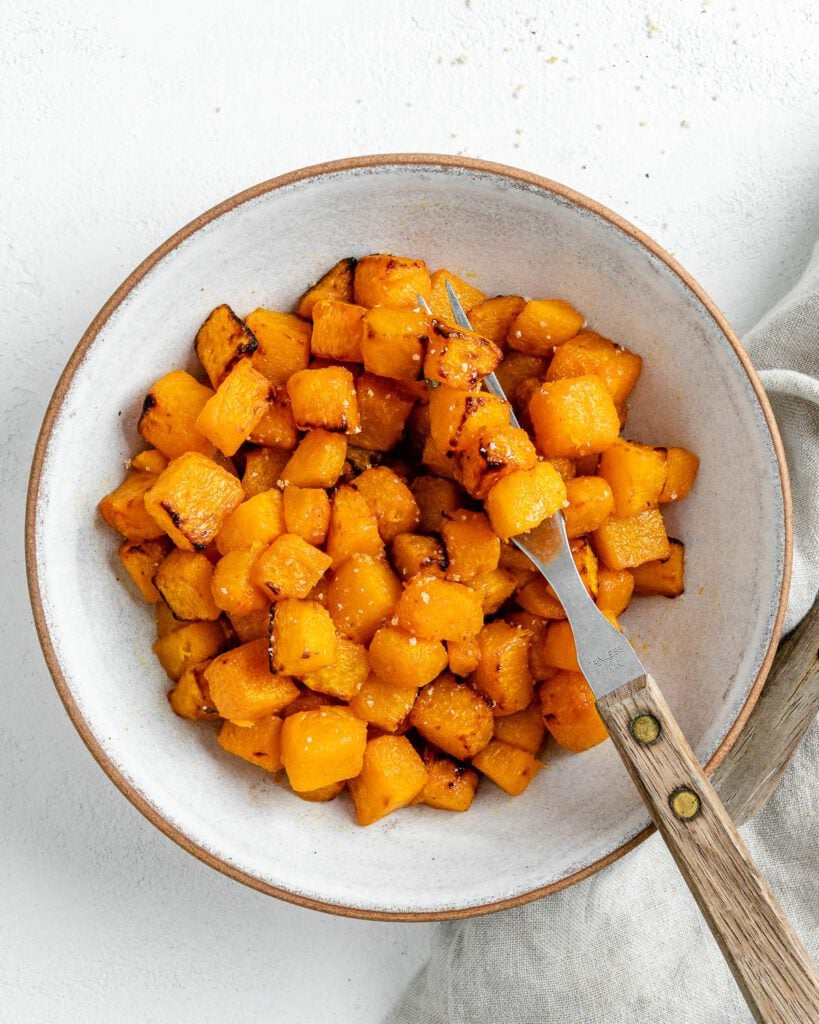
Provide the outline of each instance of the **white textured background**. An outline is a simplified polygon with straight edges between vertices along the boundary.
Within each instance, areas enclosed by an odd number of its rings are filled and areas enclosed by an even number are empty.
[[[291,1024],[379,1020],[426,954],[433,925],[384,925],[331,918],[275,902],[207,869],[156,832],[111,786],[86,751],[63,712],[38,650],[25,591],[21,525],[27,472],[42,413],[61,369],[90,319],[123,277],[171,232],[214,203],[250,184],[305,164],[358,153],[416,150],[460,153],[515,164],[571,185],[619,211],[670,249],[699,280],[742,332],[791,285],[819,232],[819,88],[819,10],[811,0],[596,0],[578,3],[490,0],[215,2],[88,0],[30,3],[3,1],[0,5],[0,504],[3,707],[0,722],[0,1018],[12,1024],[275,1021]]]

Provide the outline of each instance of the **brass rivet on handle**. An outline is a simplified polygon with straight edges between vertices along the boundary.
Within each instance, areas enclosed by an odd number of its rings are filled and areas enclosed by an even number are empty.
[[[673,812],[677,818],[683,821],[689,821],[695,818],[699,813],[701,809],[701,802],[697,793],[688,787],[679,787],[672,792],[669,797],[669,804]]]
[[[662,731],[660,723],[652,714],[646,713],[641,713],[634,718],[630,724],[630,730],[634,738],[643,745],[650,745],[659,739]]]

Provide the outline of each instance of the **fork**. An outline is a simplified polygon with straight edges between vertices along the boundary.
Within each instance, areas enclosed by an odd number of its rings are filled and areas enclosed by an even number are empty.
[[[728,814],[693,753],[660,690],[625,637],[600,612],[583,583],[572,557],[562,512],[558,511],[530,532],[512,538],[513,543],[528,556],[554,590],[565,611],[575,640],[578,663],[596,699],[596,706],[614,744],[719,945],[755,1020],[767,1024],[806,1024],[819,1022],[819,978],[808,954],[758,870]],[[448,279],[446,287],[455,323],[467,330],[473,329]],[[508,402],[499,378],[492,372],[483,380],[487,390]],[[512,411],[509,416],[514,426],[521,426]]]

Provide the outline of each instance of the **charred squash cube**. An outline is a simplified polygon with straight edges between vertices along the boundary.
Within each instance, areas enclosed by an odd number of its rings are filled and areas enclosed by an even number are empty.
[[[470,678],[471,685],[492,703],[494,716],[499,717],[521,711],[530,704],[534,695],[534,681],[529,668],[529,648],[532,637],[528,630],[519,628],[499,619],[484,626],[478,636],[480,662]]]
[[[279,537],[257,558],[251,573],[252,580],[273,602],[289,598],[306,598],[333,562],[329,556],[297,535],[286,533]]]
[[[495,431],[509,426],[509,406],[501,399],[487,392],[468,392],[443,385],[432,390],[429,396],[429,416],[430,436],[440,451],[460,451],[483,431]]]
[[[405,737],[384,735],[367,742],[361,772],[347,784],[354,803],[358,825],[368,825],[393,812],[410,804],[422,790],[427,780],[427,772],[420,757]]]
[[[644,596],[663,596],[671,598],[680,596],[684,591],[684,578],[685,548],[683,543],[670,537],[669,542],[670,549],[668,556],[664,559],[648,561],[634,567],[631,571],[635,593]]]
[[[213,705],[204,677],[204,671],[210,662],[204,661],[192,666],[184,671],[168,694],[168,700],[174,712],[180,717],[193,721],[208,720],[206,721],[218,720],[219,716]]]
[[[530,379],[544,379],[550,361],[547,357],[532,355],[511,349],[506,353],[501,363],[495,372],[507,396],[514,396],[521,384]]]
[[[353,778],[361,773],[367,739],[366,724],[355,716],[347,707],[322,707],[317,709],[289,715],[285,718],[281,736],[281,756],[291,787],[297,792],[310,792],[337,782]]]
[[[246,497],[249,498],[276,487],[283,469],[291,456],[291,451],[273,448],[258,448],[246,451],[244,472],[242,476],[242,484]]]
[[[575,753],[580,753],[604,741],[608,735],[606,728],[597,712],[594,695],[584,677],[579,672],[559,671],[549,680],[543,683],[540,689],[540,699],[545,726],[560,746]]]
[[[334,567],[338,568],[347,558],[356,553],[377,556],[383,551],[384,544],[379,532],[377,517],[362,494],[349,485],[342,485],[335,492],[332,502],[326,549]]]
[[[294,484],[301,487],[317,487],[328,488],[334,485],[342,472],[347,450],[346,436],[321,429],[314,429],[306,434],[282,470],[280,476],[283,485]]]
[[[379,532],[383,541],[388,544],[400,534],[412,532],[419,525],[420,513],[414,495],[405,481],[387,466],[378,466],[367,469],[354,480],[351,486],[364,497],[369,507],[376,517]]]
[[[146,497],[159,478],[155,473],[131,470],[121,485],[101,500],[98,507],[101,515],[105,522],[132,543],[137,544],[162,537],[164,532],[163,528],[155,519],[146,504]]]
[[[537,466],[538,458],[535,448],[526,432],[509,424],[503,427],[485,428],[469,439],[469,443],[456,453],[455,461],[457,476],[467,491],[475,498],[484,499],[498,482],[509,476],[521,471],[531,471]]]
[[[417,309],[419,295],[429,302],[431,295],[431,281],[429,272],[424,261],[387,254],[373,254],[360,259],[355,269],[354,284],[355,303],[370,308],[376,306]]]
[[[296,312],[300,317],[308,320],[312,318],[314,308],[317,302],[328,299],[352,304],[354,297],[353,283],[356,260],[348,257],[341,260],[331,268],[302,296],[297,305]]]
[[[543,384],[531,399],[528,410],[532,421],[539,451],[547,458],[561,457],[576,458],[605,451],[617,438],[620,428],[618,414],[610,394],[600,378],[592,374]]]
[[[642,358],[592,331],[584,331],[557,347],[546,374],[546,381],[552,381],[594,374],[601,378],[609,391],[616,405],[621,405],[628,397],[640,376],[642,365]]]
[[[205,405],[213,396],[214,392],[184,371],[173,371],[160,378],[152,387],[146,396],[137,428],[142,437],[171,460],[189,451],[198,451],[210,455],[213,451],[213,445],[196,426],[197,419]]]
[[[502,357],[502,351],[494,342],[480,336],[476,332],[453,326],[433,318],[430,323],[427,349],[424,361],[424,376],[428,379],[458,389],[468,390],[473,388],[497,367]]]
[[[258,308],[247,316],[245,322],[257,340],[257,347],[251,358],[252,367],[265,376],[269,381],[277,386],[283,386],[292,374],[306,368],[309,362],[311,331],[310,325],[292,314]]]
[[[376,375],[389,378],[415,380],[420,374],[428,336],[428,320],[425,313],[407,309],[393,309],[386,307],[377,307],[366,312],[364,319],[364,333],[361,343],[361,351],[365,369]]]
[[[366,372],[357,377],[356,387],[361,431],[355,436],[355,444],[362,449],[384,452],[389,451],[398,444],[402,436],[415,399],[407,394],[399,383],[370,373]]]
[[[472,769],[449,759],[425,754],[424,761],[428,775],[427,781],[423,789],[414,802],[438,809],[456,812],[466,811],[470,808],[477,790],[479,778],[478,773]]]
[[[321,669],[302,676],[302,682],[312,690],[346,701],[351,701],[360,691],[370,673],[368,652],[364,646],[337,636],[335,657],[332,663]]]
[[[393,540],[390,551],[391,561],[401,579],[407,581],[419,573],[445,578],[448,563],[445,551],[441,543],[435,537],[405,533],[399,535]]]
[[[214,620],[219,618],[220,610],[215,603],[212,594],[213,565],[204,554],[176,549],[170,552],[157,569],[154,581],[157,590],[176,618],[183,621]]]
[[[396,626],[387,625],[378,630],[373,637],[369,649],[369,658],[372,671],[383,680],[394,686],[416,689],[432,681],[447,667],[448,658],[446,649],[440,641],[423,639],[415,636]]]
[[[298,687],[286,676],[271,673],[268,659],[268,645],[266,639],[259,639],[235,648],[213,659],[204,674],[212,699],[220,715],[238,725],[250,725],[259,720],[278,713],[298,696]]]
[[[214,388],[218,387],[236,363],[256,351],[258,343],[252,332],[227,304],[223,304],[213,310],[198,331],[195,341],[196,352]]]
[[[251,431],[248,439],[251,443],[277,449],[288,450],[294,449],[298,442],[298,436],[289,396],[284,386],[270,385],[269,400],[264,412]]]
[[[535,528],[549,516],[562,509],[566,500],[566,487],[556,470],[547,462],[538,462],[530,469],[520,469],[498,480],[491,488],[486,496],[485,507],[492,527],[499,537],[504,540]]]
[[[127,541],[120,546],[119,555],[123,565],[133,580],[145,601],[155,603],[161,600],[161,596],[154,583],[154,577],[160,564],[171,549],[171,543],[168,538],[162,537],[155,540],[150,540],[137,543]]]
[[[232,456],[250,435],[268,408],[275,394],[268,379],[253,368],[249,361],[243,360],[234,367],[223,380],[213,397],[208,400],[196,420],[196,428],[226,456]]]
[[[497,568],[500,555],[500,541],[483,513],[459,508],[445,517],[440,527],[440,531],[446,546],[448,565],[447,577],[457,582],[469,582],[477,576]]]
[[[334,624],[327,610],[315,601],[290,598],[277,603],[271,625],[271,662],[277,672],[300,676],[322,669],[334,661],[336,650],[336,636]]]
[[[397,624],[414,635],[433,640],[462,640],[478,634],[483,624],[482,600],[480,592],[461,584],[438,579],[432,576],[417,576],[409,582],[401,595],[396,607]]]
[[[456,482],[429,475],[420,475],[412,482],[411,488],[420,512],[420,529],[426,533],[437,531],[445,515],[461,506],[462,494]]]
[[[576,335],[583,326],[584,318],[570,303],[558,299],[530,300],[511,325],[507,339],[511,348],[530,354],[543,356],[551,354],[552,350]]]
[[[366,334],[365,319],[366,309],[358,305],[331,300],[323,300],[316,303],[313,309],[313,330],[311,344],[312,355],[332,360],[344,362],[363,362],[362,346]]]
[[[494,726],[494,719],[488,703],[467,684],[457,682],[451,674],[445,673],[421,690],[410,715],[410,724],[429,742],[450,755],[459,759],[471,758],[490,743]]]

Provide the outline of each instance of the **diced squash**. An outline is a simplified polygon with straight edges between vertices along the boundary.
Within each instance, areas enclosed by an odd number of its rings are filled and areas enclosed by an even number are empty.
[[[371,725],[387,733],[394,733],[400,730],[411,710],[416,698],[417,690],[404,686],[399,686],[372,673],[365,682],[359,693],[352,698],[349,703],[350,707],[359,718]]]
[[[530,300],[513,322],[506,337],[511,348],[528,354],[545,356],[551,354],[552,350],[575,336],[583,326],[584,318],[570,303],[558,299]]]
[[[355,716],[347,707],[322,707],[318,709],[290,715],[285,718],[281,735],[281,756],[291,787],[298,792],[309,792],[359,775],[362,769],[366,743],[366,724]]]
[[[195,350],[214,388],[218,388],[230,371],[238,362],[256,351],[258,343],[252,332],[227,304],[223,304],[213,310],[199,329],[195,341]]]
[[[295,534],[285,533],[276,539],[257,559],[251,571],[251,580],[275,603],[288,598],[306,598],[333,562],[330,556]]]
[[[244,319],[257,341],[257,347],[251,358],[252,367],[262,374],[272,383],[278,386],[284,385],[292,374],[306,368],[309,362],[311,330],[310,325],[294,315],[258,307]]]
[[[419,509],[420,516],[419,529],[426,533],[438,531],[444,515],[457,509],[461,502],[461,493],[456,482],[429,475],[420,475],[412,482],[411,489]]]
[[[360,349],[365,369],[371,373],[387,378],[416,380],[420,374],[428,336],[428,319],[425,313],[407,309],[393,309],[385,307],[377,307],[366,312],[364,319],[364,331]]]
[[[335,571],[328,589],[328,608],[333,621],[342,635],[358,643],[369,643],[377,630],[392,617],[401,593],[401,585],[386,562],[371,555],[363,554],[354,554]]]
[[[319,281],[306,291],[297,304],[296,310],[297,316],[311,320],[316,303],[325,299],[335,300],[348,303],[352,302],[354,297],[353,286],[354,273],[357,260],[349,257],[339,261],[322,276]]]
[[[684,591],[684,578],[685,548],[683,543],[673,538],[669,538],[670,551],[666,559],[647,561],[631,569],[635,593],[644,596],[663,596],[671,598],[680,596]]]
[[[273,488],[277,485],[281,472],[291,456],[291,451],[274,448],[260,448],[248,451],[245,456],[245,468],[242,477],[242,484],[246,497],[250,498]]]
[[[469,313],[472,308],[486,299],[486,294],[444,268],[434,271],[431,275],[431,293],[429,304],[433,314],[437,319],[453,322],[453,315],[446,286],[448,281],[465,312]]]
[[[495,371],[505,394],[511,399],[516,393],[521,384],[530,379],[543,379],[549,364],[549,359],[541,356],[510,350],[505,355],[501,363]]]
[[[270,384],[270,399],[264,412],[251,431],[248,438],[251,443],[273,448],[292,450],[297,446],[298,434],[289,396],[284,386]]]
[[[170,552],[158,567],[154,580],[156,588],[176,618],[183,621],[214,620],[219,618],[220,610],[215,603],[212,594],[213,565],[204,554],[176,549]]]
[[[669,447],[665,449],[666,463],[666,477],[664,486],[659,498],[660,503],[674,502],[684,499],[689,493],[696,477],[699,465],[699,458],[693,453],[682,448]]]
[[[482,609],[485,616],[493,615],[512,596],[517,586],[517,580],[514,574],[508,570],[498,567],[487,572],[480,574],[472,579],[470,586],[479,591],[482,599]]]
[[[355,443],[360,448],[372,451],[388,451],[400,442],[408,418],[415,401],[394,381],[369,373],[364,373],[357,378],[356,385],[360,424],[360,431],[355,438]]]
[[[549,516],[562,509],[566,500],[566,487],[556,470],[549,462],[538,462],[533,468],[516,471],[496,482],[486,497],[485,506],[492,527],[501,539],[507,539],[533,529]]]
[[[349,434],[357,433],[359,425],[358,405],[354,379],[349,370],[338,365],[325,368],[301,370],[289,379],[287,387],[294,419],[299,429],[311,430],[316,428]]]
[[[336,706],[333,698],[322,693],[316,692],[310,689],[302,689],[299,694],[281,713],[281,717],[284,718],[307,711],[311,711],[330,706]]]
[[[215,564],[212,581],[212,595],[217,606],[231,616],[243,616],[262,612],[269,608],[269,601],[266,595],[257,587],[252,578],[252,573],[256,560],[265,548],[263,544],[257,544],[250,547],[236,549],[227,553]]]
[[[346,437],[342,434],[334,433],[321,429],[308,431],[282,470],[279,478],[285,484],[294,484],[301,487],[317,487],[330,488],[336,483],[343,469],[347,447]]]
[[[570,541],[570,547],[573,559],[578,572],[591,597],[596,598],[598,590],[598,560],[590,544],[585,539],[577,538]]]
[[[154,583],[154,577],[159,566],[170,550],[171,544],[168,538],[162,537],[155,540],[149,540],[138,543],[127,541],[119,547],[119,555],[123,565],[134,582],[145,601],[155,603],[161,600],[161,596]]]
[[[502,295],[486,299],[471,307],[468,311],[470,320],[475,331],[491,340],[500,347],[505,349],[507,344],[507,337],[512,324],[525,307],[525,300],[519,296],[513,295]]]
[[[272,674],[268,659],[268,645],[266,639],[258,639],[228,651],[213,659],[204,674],[213,702],[221,716],[239,725],[249,725],[256,721],[278,713],[298,696],[298,688],[286,675]]]
[[[527,751],[499,740],[494,739],[472,759],[472,765],[507,793],[513,796],[519,796],[526,790],[538,771],[544,765]]]
[[[449,673],[444,673],[420,691],[410,715],[410,723],[426,740],[450,755],[459,759],[471,758],[488,744],[491,739],[494,725],[493,713],[486,701],[467,684],[459,682]]]
[[[270,772],[274,772],[282,767],[281,754],[281,741],[282,719],[274,715],[255,721],[252,726],[240,727],[229,721],[224,722],[217,736],[218,743],[226,751]]]
[[[187,624],[176,619],[171,611],[164,602],[160,600],[155,606],[156,637],[160,638],[170,633],[182,628]]]
[[[319,546],[325,542],[330,520],[330,500],[325,490],[320,488],[305,488],[290,484],[283,490],[283,511],[287,532],[300,536],[311,544]]]
[[[302,677],[302,681],[312,690],[346,701],[351,701],[361,689],[370,672],[370,663],[367,650],[363,646],[341,637],[337,637],[334,661],[325,667]]]
[[[586,680],[579,672],[560,671],[541,685],[539,693],[545,726],[560,746],[575,753],[580,753],[604,741],[609,735],[597,711],[594,696]]]
[[[221,650],[225,642],[224,630],[218,622],[204,621],[190,623],[165,634],[157,639],[153,646],[154,652],[168,676],[176,681],[185,670],[198,663],[213,657]]]
[[[205,405],[213,396],[214,392],[184,371],[172,371],[158,380],[146,395],[138,425],[140,435],[169,459],[174,459],[188,451],[198,451],[208,455],[213,453],[213,445],[196,426],[197,419]]]
[[[234,476],[210,459],[198,453],[186,453],[170,462],[166,468],[145,495],[145,507],[156,522],[171,538],[178,547],[187,550],[203,550],[215,539],[226,520],[244,499],[244,493],[240,483]]]
[[[622,518],[635,516],[657,505],[666,479],[666,461],[664,452],[638,443],[617,439],[599,458],[598,475],[609,483],[614,499],[614,514]]]
[[[314,356],[342,362],[363,362],[362,345],[366,331],[364,319],[366,311],[362,306],[330,299],[317,302],[313,308],[313,328],[311,344],[311,351]]]
[[[448,567],[447,558],[442,544],[435,537],[407,533],[398,535],[393,541],[390,550],[391,561],[400,578],[405,581],[420,573],[444,578]]]
[[[598,590],[596,602],[601,611],[607,612],[615,617],[619,617],[629,605],[635,585],[632,573],[628,569],[618,570],[600,568],[598,574]]]
[[[230,624],[239,642],[243,644],[261,638],[267,639],[269,633],[270,607],[268,603],[256,610],[245,614],[227,613]]]
[[[543,743],[545,728],[539,702],[534,700],[528,707],[511,715],[496,719],[493,738],[527,751],[534,756],[538,753]]]
[[[458,451],[470,445],[481,432],[492,433],[509,425],[509,407],[503,400],[487,392],[470,392],[443,385],[432,390],[429,395],[429,414],[430,436],[440,451],[445,452],[449,450]]]
[[[277,603],[271,625],[270,646],[271,662],[276,672],[299,676],[314,672],[333,663],[337,647],[335,627],[327,610],[315,601],[290,598]]]
[[[377,520],[378,531],[384,543],[389,544],[400,534],[410,533],[419,525],[420,513],[415,497],[405,481],[387,466],[377,466],[365,470],[352,482],[352,487],[363,496]]]
[[[600,377],[618,407],[626,400],[636,384],[641,372],[642,358],[592,331],[583,331],[556,349],[546,375],[547,382],[593,374]]]
[[[620,427],[616,408],[608,391],[599,377],[588,375],[542,384],[529,403],[529,410],[539,450],[545,458],[561,457],[574,458],[604,451],[617,439]]]
[[[149,472],[158,475],[167,467],[169,460],[163,453],[155,449],[150,449],[139,453],[131,460],[129,468],[132,470],[137,470]]]
[[[445,323],[434,318],[430,322],[427,348],[423,366],[425,378],[458,389],[472,389],[497,367],[502,357],[502,351],[495,343],[471,331]]]
[[[232,456],[249,436],[268,408],[275,394],[269,381],[246,360],[242,360],[232,369],[219,386],[215,395],[206,402],[196,420],[196,428],[226,456]]]
[[[105,522],[128,540],[136,544],[162,537],[164,532],[163,526],[157,522],[146,505],[146,497],[159,478],[155,473],[131,470],[121,484],[98,503],[99,511]]]
[[[212,702],[203,673],[209,663],[205,661],[187,668],[181,675],[168,694],[168,700],[174,712],[179,716],[193,721],[208,720],[218,720],[219,716]]]
[[[443,478],[454,478],[454,453],[448,450],[442,450],[435,443],[433,437],[429,436],[425,443],[422,454],[422,464],[430,471]]]
[[[427,782],[414,803],[423,804],[438,809],[462,813],[470,808],[477,790],[479,779],[478,773],[467,766],[442,757],[424,755],[424,762],[428,775]]]
[[[418,309],[418,295],[428,302],[431,297],[431,281],[429,272],[424,261],[385,254],[373,254],[360,259],[355,269],[354,284],[355,302],[365,307],[386,306],[401,308]]]
[[[568,621],[553,621],[539,640],[535,641],[539,647],[544,663],[555,668],[575,672],[580,672],[580,667],[577,660],[576,648],[573,634]]]
[[[305,801],[314,803],[319,802],[328,802],[336,798],[344,789],[346,785],[346,781],[342,780],[310,791],[298,792],[294,791],[296,796]]]
[[[461,641],[448,641],[446,647],[450,671],[456,676],[464,678],[471,674],[477,667],[480,661],[481,653],[477,637],[471,637]]]
[[[671,552],[662,515],[659,509],[653,508],[633,517],[621,518],[613,515],[592,534],[592,544],[597,555],[606,566],[612,569],[632,568],[649,561],[666,559]]]
[[[565,482],[572,480],[578,475],[578,462],[574,460],[563,458],[554,458],[546,460],[551,463]]]
[[[282,492],[274,488],[249,498],[238,506],[225,521],[216,539],[217,550],[223,555],[229,552],[259,544],[269,545],[286,530],[283,508]]]
[[[365,497],[349,485],[342,485],[336,491],[333,497],[326,545],[326,549],[334,568],[338,568],[351,555],[358,553],[376,556],[383,552],[384,544],[379,533],[377,517]]]
[[[470,582],[477,576],[491,571],[497,568],[500,555],[500,541],[490,526],[487,518],[483,513],[459,508],[445,517],[441,525],[441,534],[445,543],[448,562],[447,578],[459,582]]]
[[[432,681],[447,667],[448,659],[446,650],[441,642],[417,637],[396,626],[384,626],[375,633],[370,644],[369,659],[372,670],[379,678],[393,686],[417,689]]]
[[[565,482],[568,505],[563,511],[567,534],[570,539],[582,536],[592,532],[600,527],[614,510],[614,497],[610,486],[605,478],[593,476],[577,476]]]
[[[405,737],[384,735],[370,740],[366,745],[361,773],[347,784],[355,807],[356,819],[359,825],[369,825],[394,811],[410,804],[422,790],[427,780],[427,771],[420,757]]]
[[[566,618],[566,613],[551,588],[541,575],[522,586],[515,598],[522,608],[532,614],[548,620],[561,620]]]
[[[484,625],[478,636],[480,659],[478,666],[470,677],[470,684],[492,704],[495,718],[513,714],[528,707],[534,695],[534,681],[529,668],[529,648],[532,637],[528,630],[516,627],[500,619]]]
[[[395,609],[399,625],[409,632],[421,637],[438,640],[461,640],[478,634],[483,624],[481,593],[461,584],[438,579],[432,576],[419,575],[410,581],[401,595]]]
[[[468,492],[475,498],[484,499],[493,487],[501,480],[520,471],[532,470],[537,464],[538,459],[536,450],[525,430],[508,425],[502,427],[484,428],[455,456],[456,475]]]

